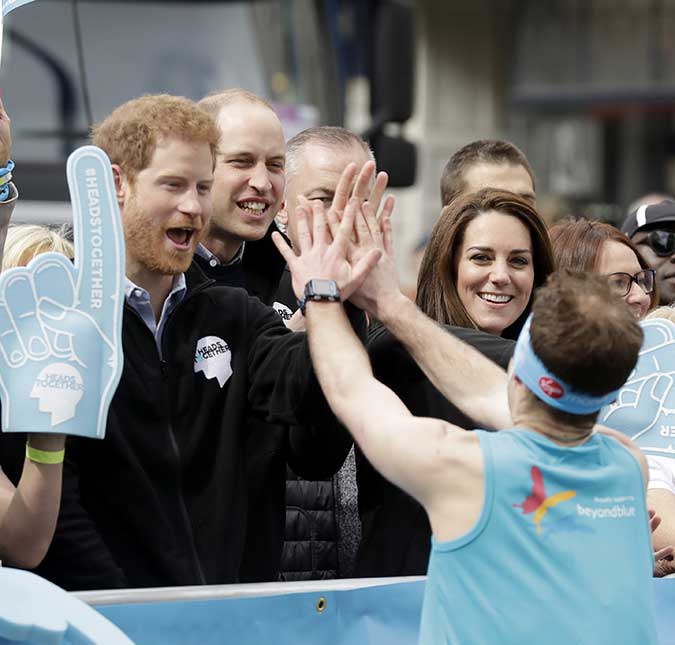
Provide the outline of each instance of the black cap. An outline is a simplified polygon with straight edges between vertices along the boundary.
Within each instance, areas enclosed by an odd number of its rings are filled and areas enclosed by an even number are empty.
[[[643,205],[629,215],[622,224],[621,229],[628,237],[632,237],[637,231],[646,227],[651,228],[656,228],[656,225],[663,223],[672,223],[675,227],[675,202],[669,200],[665,200],[659,203],[650,205]]]

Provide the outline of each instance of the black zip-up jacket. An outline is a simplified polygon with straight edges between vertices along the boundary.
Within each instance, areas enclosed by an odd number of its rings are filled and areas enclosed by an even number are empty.
[[[237,581],[246,535],[246,417],[252,413],[283,424],[302,424],[327,418],[330,413],[313,374],[305,335],[288,331],[276,313],[242,290],[213,285],[194,265],[188,274],[188,292],[165,323],[161,360],[152,334],[137,314],[126,304],[123,321],[124,372],[110,409],[105,440],[70,439],[67,450],[62,507],[53,544],[39,573],[69,590],[226,583]],[[210,343],[206,356],[223,361],[229,348],[232,373],[221,388],[217,378],[207,379],[202,371],[195,371],[197,342],[211,335],[223,342]]]
[[[356,456],[359,505],[362,527],[362,539],[357,558],[355,576],[363,577],[426,575],[430,550],[431,530],[427,515],[423,507],[409,495],[380,475],[357,446]],[[476,424],[464,415],[433,386],[400,343],[383,326],[371,328],[368,347],[375,377],[396,392],[414,415],[439,418],[467,429],[475,428]],[[474,347],[501,367],[506,368],[515,347],[514,341],[471,329],[447,325],[448,331]]]
[[[247,420],[247,481],[248,497],[246,538],[240,573],[240,582],[257,582],[277,580],[282,569],[282,553],[303,554],[304,558],[295,558],[296,571],[303,571],[303,577],[318,577],[324,569],[332,569],[334,578],[337,564],[335,522],[314,527],[313,521],[327,503],[330,507],[332,520],[333,499],[331,477],[342,465],[352,444],[350,435],[336,420],[313,429],[274,425],[251,416]],[[292,304],[292,312],[297,308],[288,270],[284,271],[285,263],[271,240],[271,233],[276,229],[274,222],[261,240],[247,242],[242,260],[234,265],[213,265],[207,260],[195,254],[195,261],[208,277],[225,286],[241,286],[271,307],[277,299]],[[311,504],[320,506],[320,510],[298,509],[296,492],[302,488],[306,492],[309,488]],[[292,540],[284,540],[284,529],[287,518],[292,522],[310,522],[312,529],[298,530],[291,534]],[[366,332],[362,314],[351,311],[352,317],[356,320],[364,342]],[[308,479],[329,479],[321,482],[299,482],[295,472]],[[292,476],[295,484],[286,485],[287,470]],[[281,296],[276,292],[283,274]],[[322,494],[327,485],[331,488]],[[281,315],[287,312],[276,310]]]

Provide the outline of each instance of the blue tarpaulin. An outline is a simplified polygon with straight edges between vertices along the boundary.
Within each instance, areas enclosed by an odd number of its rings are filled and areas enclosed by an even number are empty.
[[[320,644],[325,645],[416,645],[424,585],[423,579],[349,590],[336,590],[329,586],[325,590],[260,597],[234,597],[208,600],[152,602],[135,604],[105,605],[95,607],[140,645],[152,645],[236,643],[240,645],[258,645],[263,642],[278,645]],[[656,598],[658,629],[661,645],[675,645],[675,580],[654,580]]]

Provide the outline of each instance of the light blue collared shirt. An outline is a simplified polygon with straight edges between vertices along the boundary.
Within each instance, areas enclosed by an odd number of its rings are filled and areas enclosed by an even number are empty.
[[[196,247],[195,254],[208,261],[210,266],[213,267],[221,265],[224,266],[232,266],[241,262],[243,258],[245,246],[245,242],[242,243],[238,251],[230,261],[226,263],[221,262],[221,260],[207,248],[202,244],[200,244]]]
[[[136,311],[153,334],[160,356],[162,355],[161,346],[161,341],[165,325],[169,315],[185,296],[187,289],[185,276],[182,272],[174,277],[172,288],[164,303],[159,322],[156,323],[148,292],[135,284],[129,278],[125,278],[125,294],[127,302]]]

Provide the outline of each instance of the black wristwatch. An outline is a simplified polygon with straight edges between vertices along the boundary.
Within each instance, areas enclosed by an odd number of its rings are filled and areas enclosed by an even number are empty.
[[[298,306],[304,316],[305,310],[305,306],[308,301],[317,301],[340,302],[340,291],[338,285],[334,280],[318,279],[312,279],[306,284],[304,292],[303,298],[297,301]]]

